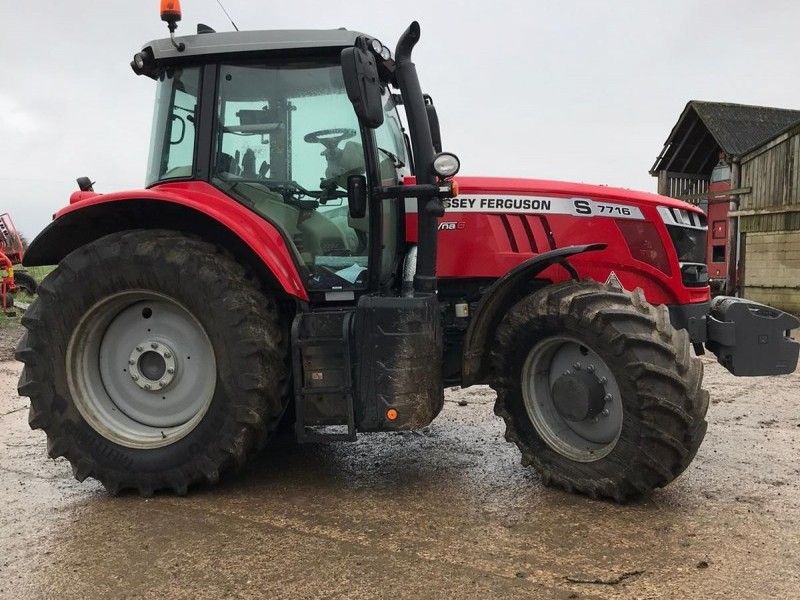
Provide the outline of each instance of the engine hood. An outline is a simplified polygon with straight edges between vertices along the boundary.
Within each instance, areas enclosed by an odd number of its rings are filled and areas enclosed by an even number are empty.
[[[587,198],[619,201],[636,205],[665,206],[703,213],[699,207],[667,196],[608,186],[538,179],[461,176],[455,178],[459,182],[459,194],[492,194],[503,193],[519,195],[537,195]]]

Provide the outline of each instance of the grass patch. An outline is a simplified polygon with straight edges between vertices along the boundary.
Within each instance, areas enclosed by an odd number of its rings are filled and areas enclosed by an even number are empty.
[[[15,266],[15,270],[24,271],[33,276],[36,281],[40,284],[46,276],[50,274],[56,267],[54,266],[40,266],[24,268],[24,267]],[[0,309],[0,327],[12,323],[18,323],[22,313],[18,308],[13,308],[12,312],[17,313],[13,316],[8,315]],[[35,297],[24,292],[20,292],[14,295],[15,302],[30,304],[34,301]]]

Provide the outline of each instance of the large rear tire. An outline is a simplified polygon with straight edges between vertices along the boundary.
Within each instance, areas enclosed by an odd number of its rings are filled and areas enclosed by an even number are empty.
[[[518,302],[505,317],[498,330],[492,354],[494,381],[492,385],[498,394],[495,411],[506,422],[506,439],[520,447],[523,465],[533,465],[546,484],[595,497],[606,497],[621,502],[645,494],[674,480],[691,463],[705,434],[708,393],[702,389],[702,362],[691,356],[688,335],[672,328],[666,308],[649,305],[639,289],[631,295],[593,282],[571,281],[546,287]]]
[[[201,482],[216,483],[223,472],[240,465],[277,426],[287,403],[287,330],[276,299],[265,293],[229,255],[212,245],[170,230],[136,230],[109,235],[71,252],[40,286],[38,297],[21,322],[28,329],[15,354],[25,364],[18,391],[31,399],[29,422],[32,428],[46,431],[50,458],[65,457],[72,465],[75,477],[82,482],[88,476],[99,480],[112,493],[131,488],[146,496],[165,488],[184,495],[190,485]]]

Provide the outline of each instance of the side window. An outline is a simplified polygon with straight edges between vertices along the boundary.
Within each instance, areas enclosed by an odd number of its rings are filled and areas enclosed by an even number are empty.
[[[410,174],[402,126],[394,101],[388,91],[384,93],[384,122],[375,132],[377,159],[382,186],[395,185],[404,177]],[[400,214],[399,203],[392,200],[382,200],[381,204],[382,216],[382,235],[383,245],[381,263],[381,275],[384,282],[393,272],[397,256],[399,223]]]
[[[384,96],[384,122],[375,132],[380,172],[383,185],[393,185],[402,177],[410,174],[401,122],[394,102],[388,91]]]
[[[200,80],[200,72],[198,68],[169,70],[161,75],[157,89],[156,102],[151,139],[151,149],[147,177],[147,185],[160,180],[191,177],[193,173],[195,141],[196,135],[195,119]]]
[[[196,135],[195,120],[197,96],[182,90],[175,90],[175,106],[171,117],[169,142],[170,146],[168,159],[163,178],[182,177],[188,177],[192,175],[192,170]]]

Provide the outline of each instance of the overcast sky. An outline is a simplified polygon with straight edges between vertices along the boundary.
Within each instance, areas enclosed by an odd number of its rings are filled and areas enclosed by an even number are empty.
[[[422,38],[415,55],[424,89],[434,97],[439,111],[445,148],[460,155],[463,174],[533,177],[585,181],[654,191],[656,182],[647,172],[688,99],[701,99],[800,108],[799,34],[800,3],[792,0],[759,1],[519,2],[492,0],[450,2],[408,0],[404,2],[308,0],[274,1],[222,0],[241,29],[322,28],[349,27],[378,37],[392,47],[411,18],[422,22]],[[127,64],[145,41],[166,36],[166,26],[158,19],[158,0],[39,0],[35,2],[0,1],[0,211],[11,211],[21,232],[31,237],[48,223],[53,212],[67,202],[77,176],[91,175],[99,192],[140,187],[144,179],[154,88],[151,79],[135,77]],[[182,0],[184,19],[178,33],[193,33],[198,21],[224,31],[231,27],[214,0]]]

